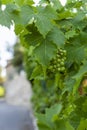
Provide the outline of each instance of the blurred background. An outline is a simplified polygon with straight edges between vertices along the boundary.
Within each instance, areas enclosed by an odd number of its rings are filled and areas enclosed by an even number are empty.
[[[20,44],[20,42],[18,38],[15,34],[14,32],[14,28],[12,25],[10,29],[6,28],[8,27],[0,26],[0,42],[1,40],[0,47],[0,85],[6,86],[5,87],[7,90],[7,95],[6,100],[7,100],[12,103],[22,105],[30,106],[29,103],[30,98],[32,93],[31,88],[31,84],[27,80],[26,75],[24,70],[23,59],[23,53],[24,49],[23,48]]]
[[[0,42],[1,40],[0,47],[0,83],[3,83],[6,79],[6,66],[8,65],[8,61],[10,61],[13,57],[13,47],[17,40],[17,38],[13,30],[15,29],[12,27],[11,28],[11,29],[6,28],[8,27],[0,26]]]

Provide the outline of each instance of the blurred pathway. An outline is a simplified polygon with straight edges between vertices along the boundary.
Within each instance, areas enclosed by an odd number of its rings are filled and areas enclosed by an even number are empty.
[[[16,73],[13,78],[13,79],[8,80],[5,84],[6,90],[7,90],[6,99],[9,103],[16,105],[21,105],[25,106],[29,108],[31,108],[32,104],[31,106],[31,101],[30,101],[32,96],[32,92],[31,85],[26,79],[26,78],[25,74],[21,74],[19,75]]]
[[[16,69],[11,69],[14,71],[9,70],[11,71],[8,71],[7,76],[8,74],[7,80],[4,84],[5,87],[7,92],[6,97],[7,102],[11,104],[16,105],[25,106],[29,108],[31,112],[33,119],[34,124],[36,129],[37,130],[36,123],[36,121],[33,115],[32,109],[32,105],[31,101],[32,93],[31,84],[27,81],[25,73],[23,71],[19,74],[14,70]]]

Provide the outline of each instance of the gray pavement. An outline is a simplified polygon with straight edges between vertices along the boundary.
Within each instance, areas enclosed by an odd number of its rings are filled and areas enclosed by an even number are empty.
[[[4,85],[6,89],[6,101],[11,104],[14,105],[20,106],[24,106],[30,109],[31,113],[32,118],[33,116],[33,121],[35,128],[35,130],[37,130],[36,119],[33,114],[31,99],[31,98],[33,94],[30,82],[28,82],[26,78],[26,73],[25,75],[24,71],[20,71],[22,72],[19,74],[15,71],[13,71],[9,70],[7,74],[7,79],[5,83],[4,84]]]

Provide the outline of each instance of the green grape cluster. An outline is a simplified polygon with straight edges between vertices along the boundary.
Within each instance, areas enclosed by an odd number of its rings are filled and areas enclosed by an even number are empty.
[[[60,72],[64,72],[65,70],[65,66],[66,54],[66,50],[62,49],[58,49],[58,50],[55,57],[50,61],[49,69],[51,73],[52,72],[55,73]]]

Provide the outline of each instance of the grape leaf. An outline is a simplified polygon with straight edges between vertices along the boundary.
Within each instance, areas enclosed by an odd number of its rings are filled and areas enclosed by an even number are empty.
[[[43,124],[38,123],[38,126],[40,130],[53,130],[47,126]]]
[[[38,44],[39,42],[40,44],[43,39],[42,35],[40,34],[34,24],[30,25],[32,24],[28,25],[28,27],[26,27],[29,33],[25,35],[24,36],[25,40],[29,45],[33,45],[34,46]]]
[[[54,119],[55,115],[59,115],[62,109],[62,105],[63,104],[59,103],[54,105],[50,108],[47,108],[46,111],[46,118],[48,121],[49,122],[54,122],[55,121],[55,117]]]
[[[15,32],[18,36],[19,35],[21,34],[23,30],[25,30],[24,26],[23,26],[20,24],[16,24],[15,27]]]
[[[15,0],[15,3],[21,6],[22,5],[26,4],[30,5],[34,4],[33,0]]]
[[[81,120],[79,125],[77,129],[78,130],[87,130],[87,118],[86,120],[82,119],[84,120]]]
[[[51,130],[55,129],[54,126],[54,121],[55,123],[54,116],[59,114],[60,114],[60,113],[62,109],[62,104],[60,103],[58,104],[56,104],[50,108],[46,109],[46,113],[44,114],[36,114],[36,115],[38,118],[38,124],[40,129],[41,126],[45,129],[45,126],[47,129],[47,125],[50,129]],[[63,129],[58,129],[61,130]],[[59,127],[58,126],[58,128],[59,128]],[[64,127],[63,126],[63,128],[64,128]],[[49,129],[48,128],[48,130],[49,130]],[[44,127],[43,127],[43,126],[44,126]]]
[[[68,117],[68,119],[73,128],[76,130],[76,129],[78,126],[81,118],[80,113],[79,111],[79,115],[75,112],[77,111],[73,111],[73,113],[72,111]]]
[[[65,42],[65,37],[62,31],[56,26],[54,26],[52,30],[49,32],[47,36],[49,39],[51,41],[57,45],[57,47],[63,47]]]
[[[75,16],[74,15],[71,11],[67,10],[66,12],[66,10],[58,14],[58,19],[60,20],[68,18]]]
[[[38,122],[45,124],[47,124],[45,116],[45,114],[39,114],[41,113],[37,114],[39,113],[34,114],[38,117]]]
[[[49,0],[40,0],[39,3],[41,5],[45,3],[46,4],[50,3],[49,2]]]
[[[87,62],[85,62],[80,68],[78,72],[73,78],[75,78],[77,80],[82,77],[83,77],[83,75],[87,73]]]
[[[43,72],[44,74],[43,69],[41,65],[39,65],[35,67],[30,78],[30,80],[33,79],[39,79],[39,80],[43,79],[44,75],[43,76]],[[41,72],[42,72],[42,73],[41,74]]]
[[[36,113],[36,117],[38,117],[37,123],[39,128],[43,130],[45,129],[50,130],[51,130],[51,127],[47,121],[46,118],[45,114],[42,114],[38,113],[40,114]]]
[[[78,64],[82,62],[85,57],[85,46],[81,46],[75,45],[74,46],[70,45],[71,46],[67,46],[67,62],[69,62],[73,63],[74,62]]]
[[[87,98],[86,100],[82,105],[82,110],[87,113]]]
[[[28,5],[23,5],[21,8],[21,10],[20,15],[22,24],[26,25],[27,24],[28,24],[30,20],[34,17],[34,12],[32,7]]]
[[[10,26],[12,23],[11,15],[9,13],[6,9],[3,11],[0,9],[0,24],[8,27],[9,29],[10,27]]]
[[[63,8],[59,0],[50,0],[50,1],[53,5],[53,7],[57,10],[61,10]]]
[[[73,93],[77,93],[76,92],[79,86],[83,76],[85,76],[83,75],[87,73],[87,62],[85,62],[83,66],[80,67],[82,68],[80,68],[78,73],[72,77],[76,80],[76,81],[75,85],[73,89]]]
[[[69,130],[74,130],[74,129],[70,124],[69,122],[66,122],[66,129]]]
[[[85,15],[84,11],[79,11],[76,15],[71,21],[71,22],[75,28],[77,28],[81,29],[82,25],[82,23],[84,20],[82,19],[85,19]],[[84,27],[84,22],[83,25]],[[81,26],[81,27],[80,28],[80,26]]]
[[[75,79],[71,78],[72,77],[67,77],[65,80],[64,86],[65,84],[65,86],[62,92],[62,94],[66,92],[66,91],[71,92],[73,89],[73,87],[75,83]]]
[[[37,34],[35,31],[32,35],[32,32],[31,34],[29,33],[24,36],[25,41],[30,45],[34,46],[41,42],[41,40],[43,40],[42,36],[41,36],[38,31]]]
[[[57,18],[57,15],[55,10],[49,6],[44,7],[43,8],[41,7],[37,7],[37,12],[35,16],[35,24],[41,34],[45,37],[47,33],[51,30],[53,26],[52,21]]]
[[[43,43],[39,43],[41,44],[37,46],[34,51],[35,56],[37,60],[38,60],[40,64],[44,65],[48,65],[49,63],[49,62],[55,54],[56,53],[56,49],[57,49],[55,45],[51,42],[50,42],[46,39],[45,39],[41,42]]]
[[[10,16],[11,20],[12,20],[16,23],[14,24],[21,24],[21,20],[20,13],[21,10],[20,9],[17,5],[13,4],[7,4],[6,7],[6,12],[8,12]]]
[[[66,38],[68,39],[75,36],[76,35],[77,35],[76,31],[73,29],[74,30],[67,31],[65,34]]]
[[[11,12],[18,14],[20,12],[20,8],[16,5],[12,3],[8,4],[6,6],[6,11],[8,11],[9,13],[13,13]]]
[[[62,119],[61,119],[57,121],[56,120],[55,125],[56,126],[55,130],[67,130],[66,127],[66,123],[65,125],[66,121]]]
[[[85,17],[85,13],[81,11],[79,11],[72,21],[72,23],[78,25],[78,23],[84,19]]]
[[[11,3],[14,1],[12,0],[1,0],[2,4],[6,4]]]

